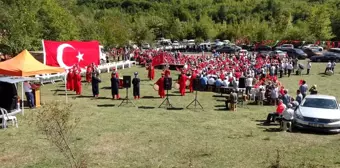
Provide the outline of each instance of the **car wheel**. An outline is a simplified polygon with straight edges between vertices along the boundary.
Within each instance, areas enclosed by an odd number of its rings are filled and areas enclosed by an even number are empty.
[[[321,59],[317,59],[317,62],[321,62]]]

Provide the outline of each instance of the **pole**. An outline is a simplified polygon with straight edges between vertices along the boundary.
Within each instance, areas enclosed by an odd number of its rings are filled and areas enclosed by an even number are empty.
[[[24,94],[23,82],[21,82],[21,92],[22,90],[21,99],[22,111],[22,115],[24,115],[24,96],[23,98]]]
[[[67,72],[64,77],[65,85],[65,95],[66,103],[68,103],[67,89]]]

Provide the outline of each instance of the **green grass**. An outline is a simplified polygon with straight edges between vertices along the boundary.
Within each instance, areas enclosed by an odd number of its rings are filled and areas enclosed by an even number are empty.
[[[218,102],[212,93],[199,93],[199,99],[205,110],[192,110],[168,111],[157,107],[162,102],[162,99],[142,99],[134,102],[139,106],[145,106],[156,107],[155,109],[138,109],[131,107],[117,107],[121,101],[106,99],[93,100],[89,98],[78,98],[73,95],[69,95],[69,103],[74,104],[73,113],[81,118],[80,122],[74,133],[73,143],[87,155],[89,167],[101,168],[106,167],[163,167],[167,168],[178,167],[210,167],[214,168],[237,167],[241,168],[264,167],[269,167],[279,160],[282,167],[340,167],[340,136],[304,133],[286,133],[274,131],[278,126],[267,127],[258,125],[260,120],[264,120],[269,112],[274,111],[275,107],[266,107],[248,105],[233,112],[217,110],[225,102]],[[0,130],[0,167],[25,167],[29,168],[42,167],[65,167],[62,155],[41,135],[37,133],[32,117],[35,110],[27,110],[24,116],[18,114],[19,125],[18,129],[11,127],[5,130]],[[311,75],[302,77],[294,75],[290,78],[280,79],[294,97],[300,79],[305,79],[309,85],[317,84],[319,92],[323,94],[336,95],[339,99],[339,72],[332,76],[326,76],[318,74],[324,70],[325,64],[313,64]],[[142,80],[141,91],[141,96],[153,96],[158,97],[157,92],[152,89],[153,81],[146,81],[146,69],[135,67],[130,69],[120,70],[120,75],[132,75],[134,71],[138,71]],[[62,82],[54,85],[46,85],[42,87],[42,99],[45,103],[52,100],[64,101],[63,91],[59,91],[54,96],[54,89],[62,89]],[[192,101],[194,94],[188,94],[184,97],[172,95],[171,100],[175,107],[184,107]],[[101,74],[103,82],[99,87],[108,87],[110,74]],[[91,96],[91,85],[83,85],[83,96]],[[100,97],[111,98],[110,90],[100,89]],[[113,107],[98,107],[98,105],[116,105]],[[125,90],[120,90],[121,96],[125,98]],[[280,159],[277,158],[277,149],[280,153]],[[174,95],[180,95],[176,91]],[[161,74],[157,72],[157,77]]]

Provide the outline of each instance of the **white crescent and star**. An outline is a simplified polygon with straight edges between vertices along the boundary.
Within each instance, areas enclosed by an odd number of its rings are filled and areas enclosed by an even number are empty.
[[[72,45],[64,43],[65,44],[61,44],[57,49],[57,61],[60,67],[67,69],[73,68],[70,66],[68,66],[64,63],[63,58],[63,53],[65,48],[71,48],[75,50],[75,49]],[[75,57],[78,58],[78,63],[83,60],[84,53],[83,55],[82,53],[78,51],[78,55]]]

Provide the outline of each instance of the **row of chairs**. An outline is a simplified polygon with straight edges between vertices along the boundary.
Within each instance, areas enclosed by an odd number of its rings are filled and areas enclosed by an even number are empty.
[[[2,108],[0,108],[0,114],[1,114],[0,118],[2,118],[2,128],[5,129],[7,128],[7,122],[11,122],[14,127],[15,125],[17,129],[18,127],[18,122],[16,116],[9,114],[8,113],[6,109]]]

